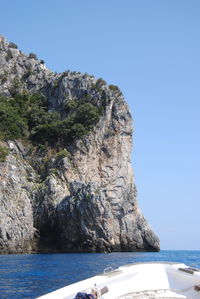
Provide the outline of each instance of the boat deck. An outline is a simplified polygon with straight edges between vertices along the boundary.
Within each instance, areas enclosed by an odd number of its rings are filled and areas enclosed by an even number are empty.
[[[200,299],[200,291],[194,286],[200,284],[200,271],[190,268],[183,264],[175,263],[139,263],[137,264],[125,265],[113,271],[110,271],[93,277],[68,286],[39,298],[42,299],[74,299],[78,292],[92,293],[95,288],[98,294],[98,299],[129,299],[133,298],[144,299],[166,298]],[[107,291],[101,294],[102,289]]]

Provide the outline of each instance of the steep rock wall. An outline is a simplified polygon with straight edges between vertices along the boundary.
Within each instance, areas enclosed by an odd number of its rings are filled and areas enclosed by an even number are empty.
[[[159,251],[159,241],[150,228],[139,209],[136,198],[137,194],[130,159],[132,143],[132,121],[129,109],[120,91],[116,88],[109,87],[101,80],[97,80],[92,76],[68,71],[61,74],[54,74],[45,67],[43,62],[22,53],[17,49],[13,48],[1,36],[0,41],[0,94],[9,97],[25,91],[30,93],[41,92],[47,97],[49,110],[58,112],[62,120],[67,116],[66,105],[70,100],[77,101],[84,97],[90,98],[93,103],[104,105],[104,113],[98,122],[85,137],[67,146],[70,157],[57,157],[53,150],[47,150],[48,159],[44,158],[39,150],[31,151],[31,145],[25,145],[18,141],[9,141],[2,143],[9,148],[10,152],[5,162],[0,162],[0,220],[0,252],[47,252],[51,251],[74,252],[83,251],[87,252],[134,251]]]

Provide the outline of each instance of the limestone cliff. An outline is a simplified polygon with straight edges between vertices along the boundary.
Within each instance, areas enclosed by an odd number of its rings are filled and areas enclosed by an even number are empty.
[[[39,61],[34,54],[25,55],[12,43],[8,43],[4,38],[0,36],[0,95],[11,99],[15,94],[40,92],[45,96],[48,102],[48,111],[57,111],[61,120],[67,119],[69,112],[66,108],[69,103],[80,102],[83,98],[92,103],[97,107],[103,106],[103,111],[100,118],[89,131],[80,138],[76,138],[70,143],[65,141],[66,155],[61,150],[58,154],[58,148],[45,144],[45,149],[22,140],[7,140],[3,137],[0,145],[8,149],[10,153],[0,163],[0,253],[45,252],[55,251],[70,252],[78,252],[145,251],[159,251],[159,241],[150,228],[139,209],[136,198],[137,194],[130,160],[132,141],[132,121],[129,109],[119,89],[114,86],[109,86],[101,79],[97,80],[93,76],[69,71],[59,74],[53,73],[46,68],[43,61]]]

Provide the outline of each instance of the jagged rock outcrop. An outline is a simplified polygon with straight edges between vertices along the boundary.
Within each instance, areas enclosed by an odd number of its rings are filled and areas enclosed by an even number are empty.
[[[69,71],[59,74],[55,74],[46,68],[43,61],[38,61],[33,53],[28,56],[19,51],[12,43],[8,44],[4,38],[0,36],[0,95],[11,97],[17,93],[27,92],[31,93],[42,92],[47,98],[49,111],[57,111],[63,120],[67,117],[66,105],[70,100],[77,101],[86,96],[95,104],[104,106],[104,112],[99,120],[86,136],[67,145],[67,149],[70,155],[60,156],[51,148],[47,148],[45,154],[28,143],[14,140],[0,142],[10,150],[5,162],[0,162],[0,253],[61,251],[66,252],[74,252],[83,251],[87,252],[134,251],[159,251],[159,241],[150,228],[140,211],[136,199],[137,195],[130,158],[132,142],[132,121],[128,106],[118,88],[111,86],[107,86],[103,80],[96,80],[93,76]]]

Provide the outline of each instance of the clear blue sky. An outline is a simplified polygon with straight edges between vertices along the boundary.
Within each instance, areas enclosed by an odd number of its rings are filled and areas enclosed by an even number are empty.
[[[1,15],[0,22],[1,34],[5,35],[9,41],[15,42],[24,53],[32,52],[37,54],[39,58],[45,60],[47,67],[54,71],[61,72],[67,69],[84,72],[103,78],[110,84],[116,84],[121,88],[133,114],[134,122],[134,145],[132,158],[138,192],[139,205],[143,213],[154,230],[160,238],[162,249],[192,249],[200,250],[200,182],[199,178],[200,164],[200,26],[200,0],[194,0],[95,0],[79,0],[75,1],[65,0],[22,0],[14,1],[0,0],[1,8]]]

